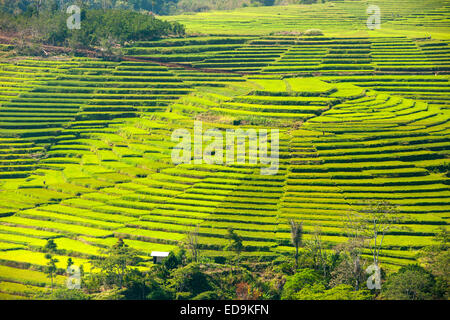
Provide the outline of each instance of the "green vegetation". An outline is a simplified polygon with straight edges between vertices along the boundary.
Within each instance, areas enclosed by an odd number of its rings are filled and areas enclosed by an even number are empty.
[[[137,12],[117,9],[113,10],[92,10],[83,9],[80,14],[80,27],[70,30],[67,26],[68,15],[63,11],[56,8],[37,11],[34,6],[29,6],[26,11],[20,13],[14,12],[8,12],[7,8],[0,6],[0,31],[20,36],[16,46],[18,53],[23,55],[38,54],[45,55],[45,49],[39,47],[43,44],[61,46],[69,46],[73,48],[90,48],[97,46],[107,53],[113,53],[115,47],[130,41],[149,41],[171,36],[183,36],[185,31],[183,25],[160,20],[151,15],[142,14]]]
[[[216,9],[223,10],[252,6],[271,6],[281,1],[277,0],[181,0],[129,0],[125,1],[115,0],[104,0],[100,1],[94,0],[77,0],[73,1],[65,0],[48,0],[44,2],[35,2],[32,0],[3,0],[1,3],[5,11],[10,12],[39,12],[47,10],[59,10],[73,4],[76,4],[87,9],[101,9],[105,10],[110,9],[127,10],[131,10],[162,15],[172,14],[186,12],[196,12]],[[315,0],[297,0],[298,3],[308,3],[315,2]]]
[[[182,14],[168,17],[169,20],[179,22],[187,26],[187,31],[194,33],[230,35],[265,35],[272,33],[282,37],[296,36],[310,29],[318,29],[327,35],[340,36],[352,36],[356,37],[367,36],[383,37],[396,35],[400,36],[423,37],[433,36],[448,39],[448,34],[446,22],[446,1],[434,0],[423,2],[412,0],[400,0],[395,2],[388,0],[374,0],[369,4],[379,6],[382,10],[382,30],[368,30],[366,26],[368,4],[360,1],[347,0],[343,1],[309,1],[315,3],[309,4],[304,1],[287,1],[293,5],[265,7],[250,7],[234,10],[202,12],[195,14]]]
[[[106,48],[119,43],[121,52],[111,59],[64,55],[35,58],[26,57],[26,42],[0,45],[0,299],[422,299],[448,299],[449,139],[449,65],[450,49],[446,27],[448,1],[401,1],[396,4],[382,0],[373,2],[383,7],[382,30],[366,30],[366,2],[356,1],[249,8],[166,17],[170,21],[186,24],[188,35],[183,36],[183,28],[137,12],[123,11],[111,1],[116,10],[84,9],[86,28],[69,33],[63,26],[67,17],[59,10],[22,8],[14,18],[6,11],[0,19],[15,19],[10,28],[35,28],[49,19],[57,18],[50,28],[40,28],[38,43]],[[203,130],[268,129],[268,142],[274,139],[270,129],[279,129],[279,169],[275,176],[260,175],[262,155],[241,154],[247,163],[174,165],[171,156],[175,144],[171,135],[177,128],[192,132],[195,120],[202,121]],[[82,267],[82,289],[65,290],[68,265]],[[381,268],[381,289],[368,290],[366,269],[374,263]],[[171,252],[161,264],[153,264],[153,251]],[[210,145],[205,137],[202,149]]]

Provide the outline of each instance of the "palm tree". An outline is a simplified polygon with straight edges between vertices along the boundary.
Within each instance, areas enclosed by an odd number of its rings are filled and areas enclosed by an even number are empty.
[[[289,222],[290,226],[291,238],[291,242],[294,246],[296,250],[295,255],[295,270],[297,270],[298,266],[298,259],[299,253],[298,255],[299,248],[302,244],[303,234],[303,223],[301,222],[297,222],[290,218]]]
[[[45,272],[47,275],[51,280],[51,289],[53,293],[54,282],[54,278],[56,274],[57,270],[57,268],[56,263],[59,262],[58,259],[53,258],[51,254],[46,254],[45,257],[48,261],[47,265],[45,269]]]

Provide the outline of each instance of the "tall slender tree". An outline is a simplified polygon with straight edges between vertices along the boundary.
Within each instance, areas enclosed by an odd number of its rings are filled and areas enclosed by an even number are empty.
[[[53,293],[54,281],[54,277],[57,271],[57,268],[56,263],[59,262],[57,259],[53,258],[54,257],[50,254],[46,254],[45,257],[48,261],[45,270],[44,270],[47,275],[51,280],[51,290]]]
[[[398,229],[407,229],[406,227],[402,227],[398,225],[402,222],[403,218],[398,211],[397,206],[383,200],[384,201],[371,201],[365,204],[355,215],[358,222],[357,225],[360,230],[361,235],[368,240],[368,244],[373,258],[374,266],[379,267],[379,257],[383,247],[383,243],[386,233],[395,227]]]
[[[240,254],[242,251],[244,247],[243,246],[243,241],[241,237],[231,228],[229,228],[226,237],[229,241],[229,243],[225,248],[225,250],[230,250],[235,252],[237,256],[236,263],[237,264],[239,260]]]
[[[188,248],[191,253],[192,258],[193,262],[198,262],[199,254],[198,232],[198,225],[194,230],[189,232],[187,236],[187,244]]]
[[[289,221],[291,237],[291,242],[292,244],[295,248],[295,270],[299,269],[298,268],[299,247],[303,246],[302,245],[303,237],[303,223],[301,222],[296,222],[295,220],[291,219]]]

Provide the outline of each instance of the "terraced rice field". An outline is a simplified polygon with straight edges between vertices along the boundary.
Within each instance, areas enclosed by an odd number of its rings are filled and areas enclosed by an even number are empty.
[[[63,269],[69,257],[89,271],[89,260],[121,237],[151,264],[150,252],[177,250],[189,231],[197,227],[203,256],[214,258],[234,254],[225,250],[227,229],[231,227],[244,239],[244,258],[254,261],[267,261],[279,255],[293,252],[287,220],[293,218],[303,220],[307,239],[319,225],[328,247],[346,240],[344,226],[346,214],[361,207],[365,200],[386,200],[397,205],[406,220],[387,235],[381,260],[388,269],[414,262],[416,250],[430,243],[439,226],[448,228],[450,193],[448,173],[450,141],[449,58],[449,41],[396,35],[344,36],[277,36],[260,34],[202,36],[137,43],[126,49],[127,55],[161,62],[107,62],[96,59],[78,58],[47,60],[25,59],[1,60],[0,72],[0,299],[29,298],[33,293],[48,290],[49,280],[41,271],[46,262],[42,249],[48,239],[54,239],[60,251],[58,268]],[[260,175],[260,164],[172,164],[171,153],[176,143],[171,140],[172,131],[181,127],[193,131],[194,119],[203,121],[203,129],[280,129],[279,172],[272,176]],[[432,22],[416,14],[403,20],[403,12],[393,11],[389,24],[401,26],[422,22],[433,27]],[[448,1],[430,1],[440,24],[448,23]],[[354,0],[335,4],[334,15],[353,11]],[[292,21],[274,12],[271,16],[282,31]],[[187,18],[188,26],[197,27],[197,15]],[[262,9],[241,10],[243,17]],[[311,24],[314,20],[303,19],[298,28]],[[276,7],[277,11],[288,11],[294,15],[291,7]],[[210,22],[205,25],[205,31],[217,27]],[[65,279],[61,275],[56,283],[63,287]]]
[[[343,0],[307,5],[278,6],[269,8],[265,7],[250,7],[227,11],[216,11],[193,14],[188,13],[176,16],[167,17],[171,21],[177,21],[186,25],[188,31],[198,34],[199,33],[219,35],[240,35],[244,34],[259,35],[266,35],[273,32],[304,31],[313,28],[320,29],[335,36],[345,34],[351,35],[373,33],[378,35],[389,34],[423,36],[433,34],[433,36],[448,38],[449,18],[449,0],[430,0],[426,1],[404,0],[373,0],[369,2],[361,1]],[[382,27],[380,32],[368,32],[366,25],[368,16],[366,11],[369,5],[375,5],[380,7]]]

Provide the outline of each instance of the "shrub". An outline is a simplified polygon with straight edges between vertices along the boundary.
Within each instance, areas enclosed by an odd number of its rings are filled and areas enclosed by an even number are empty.
[[[435,280],[432,274],[418,265],[410,265],[400,269],[397,273],[391,275],[383,286],[382,289],[382,297],[394,300],[428,300],[433,299],[435,287]]]
[[[99,45],[109,42],[112,48],[115,44],[124,44],[125,42],[141,40],[142,41],[158,39],[167,36],[181,36],[185,34],[185,29],[183,25],[160,20],[150,15],[145,15],[137,12],[124,10],[88,10],[82,9],[81,20],[82,28],[78,30],[72,30],[68,32],[65,26],[66,20],[66,14],[63,12],[58,12],[44,11],[39,14],[33,13],[29,18],[24,13],[16,15],[4,13],[2,17],[6,22],[7,25],[14,25],[19,32],[24,32],[29,28],[34,31],[33,38],[36,41],[54,45],[64,45],[67,43],[74,47],[87,47]],[[42,54],[42,50],[38,47],[28,45],[18,47],[25,54],[31,54],[35,55]]]
[[[295,294],[299,292],[307,286],[311,286],[315,284],[321,284],[323,281],[322,276],[313,269],[302,269],[297,273],[293,275],[288,277],[284,286],[282,294],[282,300],[290,300],[295,299]]]
[[[173,277],[170,281],[170,287],[176,289],[179,293],[177,294],[184,293],[183,298],[189,298],[211,290],[212,289],[210,277],[206,274],[200,271],[200,266],[194,263],[181,268],[177,269],[172,273]],[[181,299],[183,297],[178,297]]]
[[[216,292],[212,291],[208,291],[201,293],[193,298],[191,299],[194,300],[218,300],[219,298],[218,294]]]
[[[304,32],[305,37],[306,36],[322,36],[324,35],[322,31],[319,29],[309,29]]]
[[[295,299],[302,300],[370,300],[372,297],[368,290],[363,290],[355,291],[352,286],[346,285],[339,285],[329,290],[325,290],[325,286],[321,284],[317,284],[313,285],[309,285],[307,286],[295,295]]]

